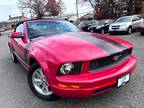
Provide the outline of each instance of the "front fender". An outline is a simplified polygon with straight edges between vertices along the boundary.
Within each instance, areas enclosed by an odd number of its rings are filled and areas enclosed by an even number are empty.
[[[35,60],[39,65],[42,69],[44,73],[45,74],[47,79],[51,86],[52,83],[55,83],[55,78],[57,70],[59,67],[60,62],[59,61],[54,55],[55,54],[52,54],[53,51],[47,48],[46,49],[46,50],[41,48],[37,49],[39,48],[35,49],[37,48],[33,49],[31,49],[28,56],[28,63],[30,67],[30,60],[31,58]]]

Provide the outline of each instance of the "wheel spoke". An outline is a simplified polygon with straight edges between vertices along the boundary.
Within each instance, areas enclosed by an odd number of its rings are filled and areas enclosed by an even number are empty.
[[[40,79],[35,79],[36,82],[42,82],[42,80]]]
[[[42,86],[43,93],[45,91],[46,85],[44,83]]]
[[[43,73],[41,69],[40,69],[36,71],[38,72],[37,73],[41,76],[43,76]]]
[[[42,76],[40,72],[38,70],[36,74],[39,78],[42,78]]]
[[[46,92],[50,91],[49,90],[47,85],[45,88]]]
[[[34,80],[36,85],[38,86],[42,85],[42,80],[40,79],[36,79]]]

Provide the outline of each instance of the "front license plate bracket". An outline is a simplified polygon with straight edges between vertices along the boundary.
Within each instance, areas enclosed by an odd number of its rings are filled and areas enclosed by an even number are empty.
[[[117,86],[118,88],[124,85],[129,82],[130,78],[130,74],[127,74],[123,76],[118,79]]]

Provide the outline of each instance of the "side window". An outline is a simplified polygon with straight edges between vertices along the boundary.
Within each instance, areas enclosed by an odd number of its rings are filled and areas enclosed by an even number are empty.
[[[137,21],[141,19],[141,17],[139,16],[135,16],[134,18],[133,16],[133,21]]]
[[[15,32],[20,32],[24,33],[24,29],[23,24],[21,24],[17,26],[15,30]]]
[[[137,21],[137,17],[135,15],[132,20],[133,22],[136,21]]]
[[[137,16],[139,21],[140,20],[143,18],[141,16]]]

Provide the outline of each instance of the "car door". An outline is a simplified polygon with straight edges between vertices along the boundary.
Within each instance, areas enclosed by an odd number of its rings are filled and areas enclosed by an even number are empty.
[[[135,15],[132,19],[132,28],[135,29],[136,29],[138,25],[137,21],[137,17]]]
[[[132,22],[133,26],[133,30],[134,29],[140,28],[139,27],[141,23],[141,18],[137,16],[134,16]]]
[[[137,16],[138,18],[138,27],[136,28],[140,28],[140,27],[143,22],[143,18],[141,16]]]
[[[26,43],[24,42],[24,38],[14,38],[14,41],[13,42],[14,46],[13,46],[16,54],[17,56],[20,60],[24,60],[24,50]],[[14,32],[22,32],[23,36],[24,37],[25,37],[24,28],[24,26],[22,22],[21,24],[17,25]]]

